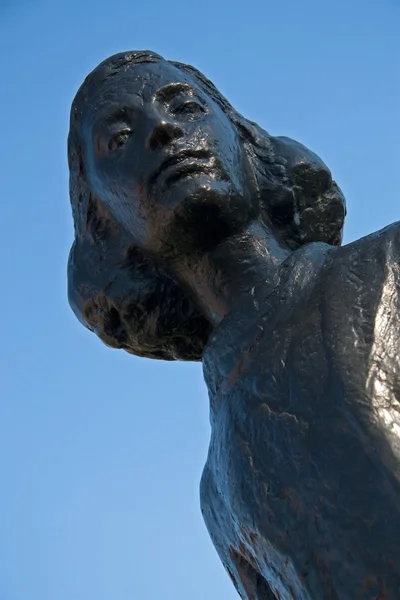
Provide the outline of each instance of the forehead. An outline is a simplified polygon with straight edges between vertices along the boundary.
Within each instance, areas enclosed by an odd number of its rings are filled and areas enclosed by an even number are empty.
[[[111,104],[114,105],[122,103],[129,97],[131,101],[133,100],[142,105],[147,102],[151,102],[156,92],[165,86],[176,83],[184,83],[199,91],[201,90],[200,86],[192,76],[179,68],[163,60],[163,61],[152,63],[128,64],[126,68],[122,68],[119,72],[114,75],[105,78],[100,76],[98,83],[94,85],[87,99],[86,103],[89,110],[98,109],[105,107]]]

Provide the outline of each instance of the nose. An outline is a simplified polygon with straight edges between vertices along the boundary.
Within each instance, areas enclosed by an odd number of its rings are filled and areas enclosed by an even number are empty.
[[[162,148],[168,144],[175,139],[177,139],[183,135],[181,128],[177,125],[166,120],[161,120],[156,123],[153,128],[149,135],[147,142],[147,149],[153,151]]]

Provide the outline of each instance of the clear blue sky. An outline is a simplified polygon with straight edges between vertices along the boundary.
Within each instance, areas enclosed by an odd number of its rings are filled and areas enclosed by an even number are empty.
[[[86,73],[109,54],[128,49],[152,49],[171,59],[192,63],[210,77],[240,111],[272,133],[292,136],[323,156],[348,197],[347,242],[400,219],[399,149],[400,129],[400,0],[247,0],[162,1],[158,0],[70,0],[61,2],[40,0],[4,0],[0,3],[1,121],[0,168],[2,219],[1,244],[0,311],[2,343],[0,350],[0,600],[234,600],[237,596],[209,540],[199,510],[198,487],[209,439],[208,402],[200,365],[154,362],[108,349],[78,323],[66,303],[66,259],[72,239],[72,223],[69,204],[66,147],[70,101]]]

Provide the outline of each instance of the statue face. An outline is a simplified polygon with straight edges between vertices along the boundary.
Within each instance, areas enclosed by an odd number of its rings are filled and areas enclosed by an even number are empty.
[[[83,115],[84,156],[88,179],[92,190],[96,196],[131,235],[133,243],[142,248],[157,253],[173,249],[178,252],[185,247],[211,244],[223,236],[246,225],[257,214],[255,180],[244,147],[236,128],[218,105],[210,98],[191,75],[164,61],[132,65],[105,81],[92,92]]]

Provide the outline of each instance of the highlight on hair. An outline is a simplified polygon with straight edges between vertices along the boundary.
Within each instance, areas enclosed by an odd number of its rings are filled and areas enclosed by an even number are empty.
[[[151,51],[132,51],[118,54],[104,61],[87,77],[78,91],[72,105],[68,146],[68,158],[70,174],[70,197],[74,221],[75,239],[70,252],[68,264],[68,295],[70,304],[78,319],[107,345],[125,350],[138,356],[168,360],[200,360],[212,328],[181,288],[150,259],[133,246],[128,235],[92,193],[86,177],[83,142],[81,134],[82,116],[90,100],[90,92],[123,70],[134,69],[135,64],[164,61],[162,57]],[[329,170],[320,158],[302,145],[288,138],[271,136],[257,125],[240,115],[210,81],[194,67],[180,63],[166,61],[191,76],[210,98],[219,105],[237,129],[256,175],[263,219],[273,226],[275,232],[292,251],[304,244],[317,241],[340,246],[346,209],[344,196],[332,178]]]

